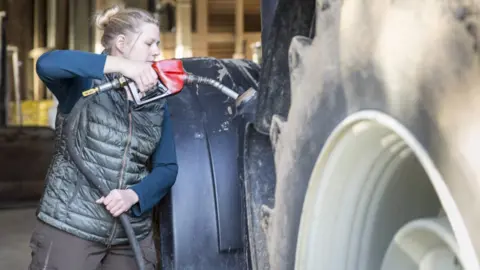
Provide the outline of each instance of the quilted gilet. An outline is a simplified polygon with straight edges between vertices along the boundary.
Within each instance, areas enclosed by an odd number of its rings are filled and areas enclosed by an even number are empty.
[[[86,168],[111,189],[125,189],[140,182],[148,173],[147,162],[161,138],[162,126],[165,101],[161,100],[141,106],[136,106],[128,99],[124,90],[99,93],[90,98],[80,111],[74,134],[75,142],[75,152],[80,153]],[[95,187],[91,186],[72,159],[67,147],[67,124],[75,118],[73,114],[75,107],[69,115],[57,114],[55,152],[46,179],[46,186],[37,213],[39,219],[55,227],[87,240],[105,243],[107,245],[126,244],[128,240],[121,224],[118,219],[114,219],[104,206],[94,202],[102,196]],[[135,233],[138,239],[145,238],[151,229],[151,214],[147,213],[139,217],[134,217],[128,212]]]

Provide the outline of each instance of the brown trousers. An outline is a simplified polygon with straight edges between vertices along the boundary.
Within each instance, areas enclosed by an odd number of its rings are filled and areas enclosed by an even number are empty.
[[[37,224],[31,238],[30,245],[32,252],[32,259],[30,265],[29,270],[136,270],[137,268],[133,252],[129,244],[125,245],[112,246],[108,249],[104,244],[87,241],[53,227],[38,220]],[[146,269],[151,270],[156,270],[156,253],[153,241],[152,232],[148,237],[139,242],[143,252]]]

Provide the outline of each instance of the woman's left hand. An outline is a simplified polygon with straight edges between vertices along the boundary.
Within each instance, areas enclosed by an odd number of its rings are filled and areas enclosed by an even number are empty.
[[[129,189],[124,190],[114,189],[106,197],[102,197],[96,201],[96,203],[105,205],[107,210],[115,217],[116,217],[129,210],[134,204],[138,202],[139,199],[137,194],[133,190]]]

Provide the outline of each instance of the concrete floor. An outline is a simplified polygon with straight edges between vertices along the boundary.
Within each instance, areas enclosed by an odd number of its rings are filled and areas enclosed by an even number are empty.
[[[0,210],[0,269],[17,270],[27,270],[30,262],[30,253],[31,251],[29,245],[30,237],[35,225],[35,208],[30,208],[28,209]]]

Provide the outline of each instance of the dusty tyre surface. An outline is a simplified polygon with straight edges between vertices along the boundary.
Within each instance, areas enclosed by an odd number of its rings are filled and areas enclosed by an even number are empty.
[[[478,138],[480,134],[480,122],[474,117],[480,110],[480,70],[478,64],[476,39],[471,30],[478,26],[478,17],[467,15],[474,7],[457,4],[453,1],[416,1],[348,0],[342,1],[318,1],[316,35],[313,41],[300,37],[295,38],[290,47],[290,58],[292,97],[288,118],[285,122],[279,119],[273,120],[272,131],[274,144],[277,182],[274,208],[269,230],[269,252],[271,269],[383,269],[388,262],[400,258],[395,252],[395,242],[401,242],[421,228],[437,232],[432,241],[447,243],[450,250],[452,269],[460,264],[467,269],[477,269],[480,252],[480,222],[478,198],[480,190],[478,159]],[[385,147],[376,154],[373,149],[362,147],[369,139],[379,145],[388,140],[402,149]],[[329,166],[332,160],[343,160],[345,165]],[[395,152],[399,155],[390,155],[387,162],[380,153]],[[340,144],[341,137],[352,137],[349,144]],[[375,168],[383,163],[395,163],[399,166]],[[344,173],[350,170],[363,171],[362,176]],[[405,260],[395,265],[401,269],[419,269],[400,266]],[[319,240],[313,244],[305,242],[307,238]],[[379,177],[390,169],[390,177]],[[399,161],[400,153],[405,153],[405,160]],[[325,180],[327,174],[338,182]],[[382,186],[385,196],[378,195]],[[371,134],[364,138],[360,134]]]

